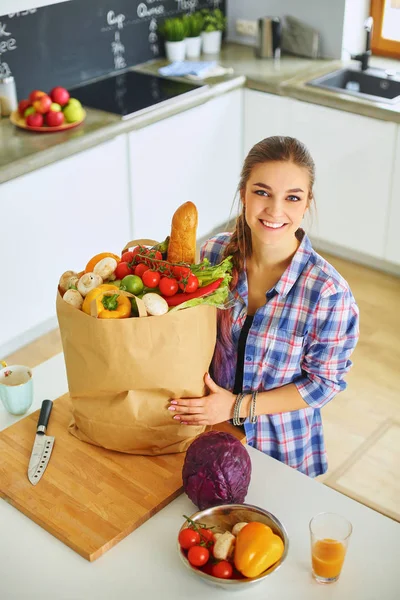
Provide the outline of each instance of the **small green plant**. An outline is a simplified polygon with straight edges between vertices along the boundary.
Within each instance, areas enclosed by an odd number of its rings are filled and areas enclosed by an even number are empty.
[[[162,34],[166,41],[173,42],[183,41],[186,36],[186,28],[184,23],[181,18],[169,18],[164,21],[160,28]]]
[[[227,23],[227,19],[220,9],[208,10],[210,9],[204,9],[200,11],[203,19],[203,32],[220,31],[225,31]]]
[[[199,37],[201,32],[203,29],[203,18],[200,12],[198,11],[191,14],[185,15],[183,18],[184,26],[185,24],[186,37],[191,38],[195,37]]]

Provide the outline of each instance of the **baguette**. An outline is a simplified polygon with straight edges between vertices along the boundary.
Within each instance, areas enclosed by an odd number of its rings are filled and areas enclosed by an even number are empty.
[[[180,206],[175,212],[172,219],[170,239],[169,242],[167,256],[168,261],[173,263],[184,262],[191,264],[195,264],[196,246],[196,239],[198,220],[198,214],[196,206],[192,202],[188,201]]]

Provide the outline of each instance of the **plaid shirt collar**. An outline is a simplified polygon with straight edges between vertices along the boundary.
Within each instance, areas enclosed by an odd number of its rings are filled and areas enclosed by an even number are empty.
[[[283,297],[286,297],[303,271],[313,252],[310,240],[304,231],[305,230],[299,229],[297,235],[301,242],[290,264],[282,275],[280,279],[274,287],[274,294],[270,294],[269,296],[277,294]],[[237,287],[237,291],[241,298],[247,303],[248,293],[247,275],[245,268],[239,275]]]

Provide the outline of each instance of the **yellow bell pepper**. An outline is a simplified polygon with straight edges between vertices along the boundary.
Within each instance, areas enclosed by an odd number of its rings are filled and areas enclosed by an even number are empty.
[[[101,295],[104,291],[113,290],[118,290],[117,286],[110,284],[102,284],[95,288],[88,293],[84,299],[82,307],[82,311],[91,316],[91,304],[94,299]]]
[[[270,527],[260,522],[251,522],[241,529],[236,539],[234,559],[234,563],[236,567],[245,577],[252,578],[256,577],[262,573],[280,559],[284,551],[284,545],[282,540],[279,536],[275,535]]]
[[[96,298],[98,313],[98,318],[103,319],[117,319],[130,317],[132,307],[130,298],[118,292],[111,295],[102,294]]]

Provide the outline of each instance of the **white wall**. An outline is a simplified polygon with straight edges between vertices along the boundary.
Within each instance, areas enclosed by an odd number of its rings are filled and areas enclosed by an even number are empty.
[[[328,58],[341,58],[345,8],[346,0],[231,0],[227,0],[228,28],[227,38],[232,41],[254,45],[256,38],[245,38],[236,34],[235,27],[235,21],[239,18],[253,20],[263,16],[275,16],[282,17],[286,15],[291,15],[305,22],[320,32],[321,36],[321,55]],[[347,0],[358,4],[362,0]]]
[[[356,54],[361,52],[365,49],[366,33],[363,27],[363,23],[369,15],[370,7],[370,0],[346,0],[344,20],[343,43],[343,48],[342,59],[349,59],[351,54]]]
[[[68,0],[0,0],[0,16],[30,9],[63,2]]]

